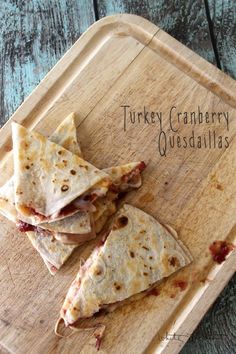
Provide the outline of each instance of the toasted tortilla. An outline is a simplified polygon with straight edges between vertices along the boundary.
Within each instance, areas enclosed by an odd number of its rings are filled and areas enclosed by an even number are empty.
[[[53,220],[59,217],[60,211],[78,197],[101,184],[103,189],[107,189],[110,182],[107,174],[92,165],[59,145],[52,142],[37,132],[31,131],[16,123],[12,123],[13,146],[14,166],[14,179],[15,201],[16,208],[20,215],[31,217],[35,224],[39,224],[43,220]]]
[[[117,209],[115,201],[106,197],[96,200],[94,204],[96,208],[96,210],[93,214],[93,216],[95,231],[98,234],[103,228],[109,218],[110,217],[115,213]]]
[[[90,214],[86,212],[78,212],[75,214],[67,217],[50,223],[42,223],[39,225],[41,228],[55,232],[76,234],[77,233],[82,234],[86,234],[90,232],[91,230],[91,221]]]
[[[167,277],[174,272],[190,263],[192,258],[188,250],[174,238],[170,232],[151,216],[139,209],[125,203],[116,216],[111,230],[104,244],[94,250],[91,255],[80,269],[68,292],[60,314],[64,321],[66,326],[70,325],[82,318],[90,317],[101,309],[110,305],[122,301],[148,289],[163,278]]]
[[[45,230],[40,229],[36,231],[27,231],[26,233],[28,237],[35,249],[39,252],[48,268],[50,272],[55,274],[55,271],[59,269],[65,262],[77,246],[73,245],[65,245],[59,241],[54,238],[53,234],[49,232],[49,233]],[[52,271],[53,268],[54,273]]]
[[[145,169],[146,165],[143,161],[138,161],[140,162],[136,162],[128,163],[123,165],[110,167],[102,170],[107,173],[110,177],[112,181],[114,189],[115,191],[117,188],[117,192],[126,192],[132,189],[134,189],[139,188],[142,184],[141,172]]]
[[[82,157],[82,154],[80,146],[77,139],[77,135],[75,121],[75,113],[73,112],[67,116],[61,123],[51,136],[50,135],[50,140],[55,143],[62,146],[66,149],[75,154],[81,157]]]

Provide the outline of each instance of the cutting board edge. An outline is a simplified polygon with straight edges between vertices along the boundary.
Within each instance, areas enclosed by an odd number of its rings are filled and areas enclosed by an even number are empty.
[[[164,341],[164,345],[160,345],[159,340],[155,335],[145,352],[145,354],[177,354],[188,340],[208,310],[215,301],[221,292],[228,283],[234,274],[236,270],[235,263],[236,258],[236,254],[234,251],[222,265],[214,267],[210,273],[214,272],[215,276],[205,285],[201,288],[196,290],[196,293],[193,297],[188,303],[186,300],[185,308],[181,307],[186,316],[183,314],[182,318],[179,323],[174,321],[174,325],[169,329],[169,340]],[[181,342],[176,345],[176,341],[170,339],[173,334],[181,335],[184,334],[184,338],[181,338]],[[188,327],[188,332],[186,336],[184,332]],[[220,276],[224,274],[224,280],[222,283],[222,276]],[[202,308],[203,303],[208,305]],[[211,295],[214,290],[214,296]],[[178,319],[178,315],[174,316]],[[180,330],[179,334],[177,332]],[[193,310],[194,312],[194,317],[193,314]]]

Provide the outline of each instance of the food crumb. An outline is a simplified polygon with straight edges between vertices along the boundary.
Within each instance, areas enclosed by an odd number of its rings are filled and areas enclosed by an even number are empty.
[[[226,241],[218,240],[216,241],[214,241],[209,247],[213,260],[219,264],[221,264],[224,260],[225,262],[226,256],[236,247],[231,243]]]

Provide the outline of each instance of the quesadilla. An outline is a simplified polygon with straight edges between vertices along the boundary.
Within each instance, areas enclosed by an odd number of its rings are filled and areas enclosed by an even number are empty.
[[[33,231],[27,231],[27,235],[34,247],[39,253],[41,255],[49,270],[54,275],[58,269],[62,266],[77,246],[73,245],[65,245],[59,241],[55,239],[52,233],[42,229],[38,228]]]
[[[76,155],[49,140],[37,132],[31,131],[16,123],[12,123],[14,167],[14,177],[15,205],[19,214],[32,219],[32,224],[38,224],[43,221],[54,220],[59,219],[83,209],[87,208],[91,201],[99,195],[105,195],[108,189],[110,182],[108,175]]]
[[[61,318],[63,319],[66,326],[72,325],[76,322],[81,319],[90,317],[102,309],[112,307],[117,304],[122,304],[126,299],[130,299],[137,294],[148,290],[163,278],[167,277],[174,272],[190,263],[192,258],[186,247],[174,238],[168,229],[163,226],[151,216],[139,209],[127,204],[125,204],[119,211],[114,220],[111,230],[103,244],[95,249],[85,263],[80,269],[68,292],[60,313]]]
[[[75,113],[72,112],[72,113],[67,116],[58,127],[50,137],[50,140],[55,143],[62,146],[66,149],[75,154],[81,157],[82,157],[82,154],[80,146],[77,139],[77,135],[75,121]]]
[[[81,155],[81,151],[80,146],[77,140],[76,132],[75,119],[75,115],[76,114],[72,113],[66,117],[50,137],[49,139],[54,142],[62,146],[73,153]],[[14,222],[17,222],[19,218],[15,207],[14,182],[14,177],[12,176],[0,189],[0,213],[5,216],[10,220]],[[24,221],[32,221],[24,216]],[[47,228],[47,223],[44,223],[44,228]],[[64,232],[69,232],[65,230],[65,221],[64,224]],[[71,228],[71,223],[68,222],[69,227]],[[70,232],[76,232],[78,232],[74,230]],[[86,213],[83,213],[84,218]],[[88,217],[87,220],[91,220]]]
[[[129,190],[138,188],[142,185],[141,173],[146,167],[146,165],[144,161],[134,162],[118,166],[115,166],[108,168],[102,170],[107,173],[110,177],[112,181],[112,191],[120,193],[129,191]]]

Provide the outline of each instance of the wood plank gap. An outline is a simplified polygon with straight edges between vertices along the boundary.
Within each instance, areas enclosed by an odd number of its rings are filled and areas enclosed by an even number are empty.
[[[98,21],[99,19],[98,5],[97,0],[93,0],[93,4],[94,12],[95,20]]]
[[[222,68],[218,51],[215,37],[214,32],[212,20],[210,15],[210,11],[209,7],[208,0],[204,0],[206,16],[208,24],[210,36],[214,53],[217,66],[221,71],[222,69]]]

